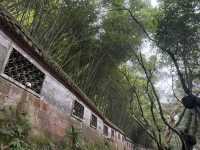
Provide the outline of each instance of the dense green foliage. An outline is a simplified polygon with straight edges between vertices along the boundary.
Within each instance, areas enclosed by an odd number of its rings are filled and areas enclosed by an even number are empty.
[[[136,51],[140,45],[143,37],[143,33],[138,28],[134,21],[130,19],[128,12],[124,11],[119,13],[115,8],[115,5],[119,6],[123,6],[124,2],[123,0],[110,3],[98,1],[85,0],[83,1],[75,1],[65,0],[61,1],[57,0],[47,0],[43,1],[39,0],[33,1],[26,0],[14,1],[2,0],[1,4],[8,9],[29,32],[30,34],[35,40],[44,50],[43,52],[49,56],[61,66],[61,67],[79,86],[94,102],[103,113],[116,124],[126,131],[130,135],[135,136],[134,132],[137,127],[140,128],[133,120],[132,115],[129,110],[131,101],[133,101],[133,96],[130,101],[131,89],[132,89],[125,78],[122,70],[126,69],[125,63],[132,57],[132,50]],[[137,12],[141,19],[146,21],[147,13],[150,9],[150,7],[142,1],[134,1],[130,3],[133,11]],[[138,130],[140,134],[144,134],[144,138],[148,138],[143,130]],[[137,80],[137,78],[134,73],[130,73],[133,77],[132,81]],[[138,80],[137,85],[141,85],[143,81]],[[140,142],[144,142],[142,139]]]
[[[199,83],[199,63],[200,49],[199,45],[200,33],[200,23],[199,25],[200,19],[200,2],[197,0],[162,0],[161,11],[158,21],[158,28],[156,34],[157,44],[160,48],[163,55],[167,57],[169,64],[172,65],[172,70],[177,72],[178,76],[180,80],[176,82],[177,86],[176,92],[174,94],[175,96],[177,91],[177,93],[183,97],[183,95],[191,95],[196,98],[196,102],[198,103]],[[191,135],[197,138],[197,142],[199,142],[199,114],[198,106],[196,106],[192,109],[187,109],[183,116],[184,117],[180,117],[179,124],[181,126],[177,126],[181,132],[184,130],[184,133]],[[186,140],[186,149],[190,149],[188,148],[192,145],[188,145]],[[189,100],[192,101],[192,99]],[[196,148],[199,149],[199,147]]]
[[[0,0],[1,4],[22,24],[33,38],[43,49],[43,53],[49,57],[58,64],[93,101],[101,112],[127,133],[136,143],[160,149],[164,149],[171,146],[178,150],[182,137],[177,129],[178,125],[182,125],[181,130],[187,126],[187,128],[194,127],[193,132],[197,130],[196,119],[198,115],[192,116],[193,123],[188,124],[188,117],[183,114],[177,124],[173,125],[170,121],[166,119],[170,114],[163,111],[159,95],[155,86],[159,66],[170,65],[173,73],[177,75],[179,79],[175,84],[175,90],[182,98],[184,94],[191,95],[191,94],[198,95],[199,76],[200,72],[199,67],[199,39],[200,5],[198,0],[160,0],[160,9],[152,8],[148,0],[114,0],[110,1],[98,0]],[[148,59],[141,52],[142,44],[145,37],[154,43],[158,47],[160,55],[154,55]],[[174,135],[168,134],[168,129],[173,132]],[[192,114],[187,112],[190,120]],[[178,99],[175,92],[174,98]]]
[[[191,93],[194,87],[192,84],[193,81],[197,83],[199,72],[199,54],[200,56],[199,49],[199,30],[200,26],[199,21],[200,21],[199,8],[199,1],[195,0],[187,1],[182,0],[180,1],[163,1],[162,13],[159,17],[159,24],[156,37],[158,40],[158,44],[164,51],[172,60],[172,61],[178,65],[183,79],[181,79],[182,84],[184,89],[186,93]]]

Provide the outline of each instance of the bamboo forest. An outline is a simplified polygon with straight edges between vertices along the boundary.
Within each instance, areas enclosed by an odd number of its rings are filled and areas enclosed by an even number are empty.
[[[195,0],[0,0],[0,150],[200,150],[200,0]]]

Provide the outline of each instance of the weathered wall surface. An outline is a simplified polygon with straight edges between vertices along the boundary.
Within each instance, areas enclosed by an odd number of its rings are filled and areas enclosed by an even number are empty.
[[[54,106],[58,107],[59,110],[65,113],[67,114],[65,115],[70,115],[71,113],[73,102],[76,98],[74,95],[61,84],[54,79],[54,78],[49,75],[46,75],[41,92],[41,99],[45,100],[46,101]]]
[[[13,105],[17,106],[23,104],[23,109],[28,112],[30,119],[32,122],[33,133],[37,134],[41,131],[53,138],[57,140],[61,140],[65,135],[67,130],[74,126],[80,130],[84,136],[84,138],[91,142],[92,142],[104,139],[103,132],[104,123],[102,119],[96,115],[97,119],[97,128],[95,129],[90,127],[90,121],[92,113],[91,109],[89,108],[70,91],[62,84],[59,82],[43,68],[30,56],[26,53],[15,43],[13,43],[0,29],[0,108],[9,105]],[[27,89],[21,84],[15,81],[4,74],[3,73],[3,69],[10,53],[13,47],[18,51],[33,64],[41,71],[45,74],[45,77],[40,95],[31,90]],[[84,115],[82,121],[78,120],[71,116],[73,106],[73,102],[76,100],[84,106]],[[116,147],[117,150],[123,150],[124,146],[121,140],[118,139],[118,132],[115,132],[115,139],[111,140]],[[108,136],[105,138],[111,138],[111,129],[108,125]]]
[[[97,117],[97,130],[100,135],[103,135],[103,128],[104,124],[102,119],[101,121],[101,119]]]
[[[5,58],[7,55],[7,48],[5,47],[1,44],[0,45],[0,57],[1,55],[0,60],[0,70],[2,70],[4,62],[5,62]]]
[[[97,116],[98,124],[97,130],[90,127],[90,119],[92,112],[88,107],[76,98],[76,96],[67,89],[53,77],[33,59],[22,50],[17,44],[12,42],[10,38],[8,37],[0,30],[0,74],[1,72],[0,79],[0,107],[3,107],[7,105],[13,105],[17,106],[21,101],[29,103],[26,106],[29,113],[32,124],[33,130],[35,133],[38,132],[43,131],[53,138],[58,139],[62,139],[65,135],[67,130],[71,128],[72,125],[81,130],[81,131],[90,142],[103,138],[102,133],[103,135],[103,121]],[[40,95],[36,96],[33,91],[24,89],[25,87],[10,78],[3,73],[3,69],[5,66],[10,53],[12,49],[12,47],[19,51],[19,52],[38,68],[45,74],[45,78]],[[72,117],[71,114],[74,100],[78,101],[83,105],[85,110],[84,115],[82,122]]]
[[[69,129],[73,126],[72,125],[81,130],[82,133],[87,140],[91,142],[95,142],[95,140],[101,140],[102,138],[96,133],[97,131],[84,124],[68,115],[57,109],[57,107],[47,103],[46,101],[43,101],[39,98],[29,92],[28,92],[7,80],[2,77],[0,77],[0,107],[8,106],[9,105],[13,105],[18,106],[19,102],[23,101],[23,106],[25,111],[28,111],[28,114],[32,124],[33,131],[37,132],[41,132],[42,131],[54,139],[58,140],[62,140],[65,135],[66,134],[68,129]]]
[[[2,71],[6,57],[7,57],[8,50],[11,44],[11,42],[1,30],[0,33],[0,73]]]
[[[81,124],[81,127],[84,128],[84,132],[86,131],[101,135],[102,137],[103,131],[103,122],[97,115],[97,130],[90,127],[90,121],[92,112],[85,104],[78,100],[76,96],[75,96],[61,84],[58,82],[52,77],[48,75],[46,75],[46,77],[44,81],[43,86],[41,93],[41,99],[42,99],[48,103],[49,103],[54,106],[56,106],[59,111],[63,112],[66,116],[66,117],[70,117],[71,115],[74,100],[76,100],[84,106],[84,114],[82,122],[78,122],[78,124]],[[76,122],[76,119],[72,119],[72,120]],[[87,130],[89,129],[90,131]]]

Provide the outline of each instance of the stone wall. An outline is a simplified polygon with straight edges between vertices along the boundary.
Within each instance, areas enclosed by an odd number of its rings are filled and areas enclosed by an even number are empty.
[[[98,136],[97,131],[81,122],[71,116],[65,114],[61,111],[57,109],[57,107],[50,104],[29,92],[24,89],[21,88],[2,77],[0,77],[0,105],[1,107],[10,106],[14,106],[19,107],[19,105],[23,105],[20,107],[23,107],[24,111],[27,111],[29,118],[31,122],[33,131],[37,134],[38,133],[43,132],[47,135],[54,139],[58,140],[62,140],[63,138],[66,134],[68,129],[69,129],[73,126],[72,125],[76,128],[81,130],[81,132],[88,141],[93,142],[104,139],[100,136]]]
[[[0,107],[11,105],[18,107],[20,104],[24,110],[28,112],[30,120],[31,120],[33,133],[35,134],[43,132],[54,139],[58,140],[62,140],[65,135],[67,130],[74,126],[80,130],[84,136],[84,138],[91,142],[95,142],[104,138],[103,133],[104,121],[96,114],[97,120],[97,129],[90,127],[90,121],[93,111],[79,99],[69,90],[61,83],[59,82],[42,67],[30,56],[26,53],[15,43],[0,30]],[[45,74],[45,78],[43,84],[40,95],[31,90],[27,88],[23,85],[10,78],[3,73],[3,71],[12,48],[14,48],[18,51],[34,65]],[[71,116],[73,106],[73,102],[76,100],[84,106],[84,113],[83,120],[81,121]],[[123,150],[124,146],[121,140],[118,139],[118,133],[116,130],[115,137],[110,141],[115,145],[117,150]],[[108,125],[108,136],[105,138],[111,138],[111,129]]]

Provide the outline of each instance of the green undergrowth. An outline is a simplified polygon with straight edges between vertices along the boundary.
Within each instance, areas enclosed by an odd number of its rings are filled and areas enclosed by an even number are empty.
[[[8,107],[1,108],[0,113],[0,139],[1,149],[2,149],[21,150],[26,149],[30,146],[29,145],[27,141],[28,133],[28,132],[30,129],[30,125],[27,119],[26,118],[26,114],[24,114],[22,113],[17,115],[17,111],[15,107],[10,106],[6,106]]]
[[[45,135],[42,133],[37,134],[37,136],[34,136],[30,133],[32,132],[31,127],[31,125],[28,119],[28,115],[25,113],[19,113],[16,107],[11,106],[7,106],[5,107],[0,109],[0,150],[111,150],[111,147],[107,141],[100,141],[92,144],[86,141],[80,131],[76,129],[73,127],[66,131],[66,135],[63,140],[62,142],[56,142],[49,138],[50,136]]]
[[[101,140],[91,143],[88,142],[83,136],[81,132],[81,130],[76,129],[73,127],[71,127],[71,129],[67,131],[66,138],[65,136],[65,141],[67,141],[66,146],[67,147],[69,148],[65,150],[112,150],[112,148],[110,144],[105,140],[106,141]]]

